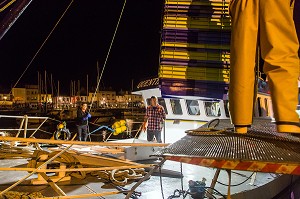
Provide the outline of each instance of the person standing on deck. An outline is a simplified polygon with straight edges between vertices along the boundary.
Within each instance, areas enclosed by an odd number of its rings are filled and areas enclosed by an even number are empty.
[[[274,115],[278,132],[300,135],[299,115],[295,112],[298,102],[298,86],[297,82],[299,74],[299,60],[298,53],[299,43],[296,32],[290,5],[292,0],[231,0],[229,7],[232,22],[231,45],[231,60],[229,98],[229,106],[232,122],[235,127],[235,132],[240,133],[246,133],[248,128],[252,123],[254,91],[255,79],[255,64],[257,52],[257,46],[260,46],[261,55],[264,61],[263,71],[267,76],[270,89],[273,106]]]
[[[150,99],[150,105],[147,107],[142,130],[145,131],[147,122],[148,122],[147,131],[147,140],[149,141],[153,141],[154,137],[154,135],[158,143],[160,143],[162,142],[161,137],[161,132],[164,120],[165,120],[166,116],[166,114],[164,109],[160,104],[159,106],[158,101],[156,96],[152,96]]]
[[[296,30],[298,37],[299,43],[300,41],[300,0],[294,0],[294,5],[293,16],[295,24]],[[298,104],[300,104],[300,77],[299,75],[298,82]],[[298,55],[300,59],[300,48],[299,46]],[[299,68],[300,66],[300,60],[299,62]]]
[[[87,103],[83,103],[77,111],[77,122],[78,136],[78,140],[81,141],[87,141],[88,133],[88,119],[91,118],[91,114],[87,112]]]

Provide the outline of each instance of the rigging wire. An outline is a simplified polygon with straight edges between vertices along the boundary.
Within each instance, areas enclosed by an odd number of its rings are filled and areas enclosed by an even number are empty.
[[[110,54],[111,49],[116,35],[120,22],[123,14],[126,3],[127,0],[124,0],[123,6],[117,23],[112,39],[108,50],[104,64],[100,75],[98,80],[96,89],[94,93],[91,101],[91,105],[89,109],[89,113],[90,111],[93,103],[98,89],[99,89],[99,87],[102,77],[104,71],[107,63],[108,58]]]
[[[33,57],[26,67],[25,69],[17,81],[12,88],[9,94],[13,93],[12,92],[12,89],[16,87],[19,82],[26,72],[33,62],[43,47],[52,34],[53,32],[56,28],[66,13],[67,12],[74,1],[75,0],[71,0],[71,1],[63,13],[54,26],[46,38],[43,42],[42,44]]]

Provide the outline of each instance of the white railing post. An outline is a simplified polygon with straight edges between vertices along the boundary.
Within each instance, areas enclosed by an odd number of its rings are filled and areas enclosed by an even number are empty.
[[[26,138],[27,131],[28,123],[28,116],[26,115],[24,115],[25,122],[24,131],[24,138]]]
[[[25,118],[23,118],[20,124],[20,127],[17,134],[16,133],[16,137],[18,137],[20,133],[24,123]]]

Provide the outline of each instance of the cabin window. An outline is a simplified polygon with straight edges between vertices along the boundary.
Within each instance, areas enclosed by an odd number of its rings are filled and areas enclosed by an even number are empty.
[[[206,115],[209,117],[217,117],[221,116],[221,114],[219,102],[204,102]]]
[[[168,114],[168,112],[166,106],[165,100],[162,98],[158,98],[158,104],[162,106],[163,106],[164,109],[166,114]]]
[[[257,98],[258,112],[258,116],[261,117],[262,117],[262,111],[261,102],[261,98],[259,97]]]
[[[173,114],[177,115],[181,115],[183,114],[181,105],[180,104],[180,100],[178,99],[170,99],[170,101],[172,109]]]
[[[265,103],[265,106],[266,116],[269,116],[268,101],[268,99],[266,98],[264,99]]]
[[[227,100],[222,101],[224,102],[224,108],[226,117],[230,117],[229,110],[229,101]]]
[[[193,115],[200,115],[200,111],[199,104],[197,100],[186,100],[186,104],[188,112],[188,114]]]

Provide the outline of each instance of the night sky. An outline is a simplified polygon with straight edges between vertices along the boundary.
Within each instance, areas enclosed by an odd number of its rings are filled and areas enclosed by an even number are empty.
[[[20,82],[17,87],[21,87],[25,84],[37,84],[37,71],[43,72],[45,69],[49,75],[51,72],[55,81],[60,80],[61,84],[61,90],[68,95],[71,80],[81,80],[81,85],[86,87],[86,76],[88,73],[90,79],[89,84],[95,87],[97,70],[96,65],[98,59],[100,70],[102,69],[112,36],[123,4],[123,0],[75,0],[69,10],[43,48]],[[131,78],[136,82],[140,79],[156,76],[158,72],[158,67],[160,43],[161,16],[163,0],[127,0],[126,6],[104,74],[101,86],[112,87],[116,90],[123,89],[131,89]],[[1,68],[0,85],[0,89],[12,87],[15,83],[26,67],[54,25],[70,2],[69,0],[35,0],[29,6],[12,27],[0,41],[0,64]]]

